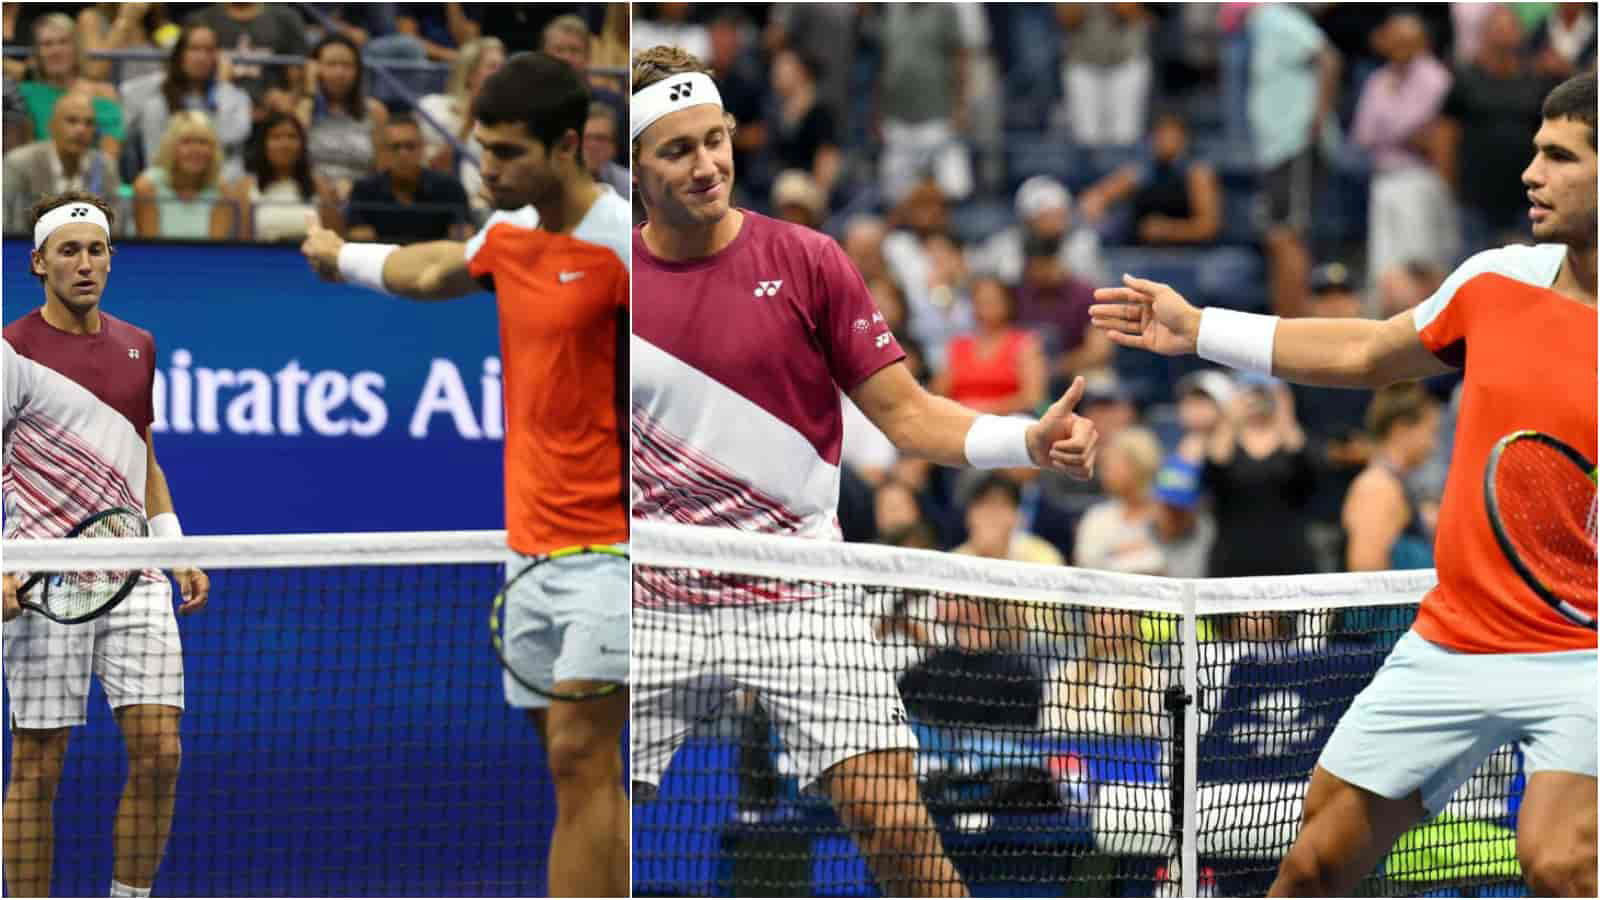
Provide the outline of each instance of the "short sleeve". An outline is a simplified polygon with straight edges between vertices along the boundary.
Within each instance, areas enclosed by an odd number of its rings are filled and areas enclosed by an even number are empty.
[[[465,243],[465,255],[470,275],[479,279],[493,275],[496,255],[493,234],[497,227],[508,227],[530,229],[537,228],[539,223],[537,211],[530,205],[514,210],[497,210],[485,223],[482,228]]]
[[[1492,274],[1543,287],[1549,287],[1553,282],[1565,258],[1565,245],[1545,244],[1534,246],[1514,245],[1482,251],[1469,258],[1450,274],[1435,292],[1413,310],[1413,320],[1421,340],[1434,355],[1446,364],[1459,368],[1465,365],[1465,350],[1476,307],[1483,292],[1462,290],[1474,279],[1483,275]]]
[[[821,250],[818,261],[819,281],[817,286],[822,302],[817,324],[818,333],[833,381],[845,392],[852,391],[869,377],[889,365],[902,359],[905,355],[877,307],[862,277],[839,246],[829,239]]]
[[[15,351],[9,340],[5,340],[3,350],[4,404],[4,419],[0,424],[7,432],[15,420],[24,417],[33,401],[36,389],[34,365]]]

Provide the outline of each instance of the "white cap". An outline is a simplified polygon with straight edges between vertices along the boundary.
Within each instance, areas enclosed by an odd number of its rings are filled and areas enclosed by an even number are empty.
[[[1015,210],[1018,217],[1026,221],[1043,212],[1060,209],[1070,209],[1072,200],[1070,192],[1062,183],[1051,177],[1043,175],[1036,175],[1023,182],[1019,187],[1015,196]]]

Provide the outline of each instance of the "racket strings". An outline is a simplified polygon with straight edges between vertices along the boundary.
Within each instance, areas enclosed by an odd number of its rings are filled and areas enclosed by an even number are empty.
[[[52,613],[64,618],[77,618],[94,612],[117,595],[131,579],[140,573],[136,569],[61,572],[49,576],[48,588],[44,593],[45,605]],[[147,535],[147,526],[143,517],[130,511],[103,516],[79,532],[78,537],[91,538],[122,538],[143,537]]]
[[[1594,609],[1597,583],[1596,564],[1596,491],[1594,482],[1583,476],[1567,457],[1543,443],[1519,440],[1506,448],[1497,468],[1495,489],[1500,499],[1500,518],[1521,559],[1560,596],[1587,609]]]

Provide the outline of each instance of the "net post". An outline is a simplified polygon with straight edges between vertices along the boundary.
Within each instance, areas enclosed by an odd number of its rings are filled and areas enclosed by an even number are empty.
[[[1174,730],[1181,763],[1181,795],[1189,801],[1173,807],[1175,819],[1179,819],[1181,896],[1198,897],[1199,866],[1198,861],[1198,749],[1200,730],[1198,709],[1188,709],[1199,697],[1198,671],[1198,581],[1186,579],[1183,583],[1180,630],[1181,652],[1181,683],[1184,696],[1184,712],[1175,726],[1181,725],[1181,731]]]

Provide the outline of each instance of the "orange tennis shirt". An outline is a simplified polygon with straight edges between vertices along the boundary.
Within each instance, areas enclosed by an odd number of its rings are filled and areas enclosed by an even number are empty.
[[[540,230],[534,209],[496,212],[465,247],[469,271],[477,279],[492,278],[498,309],[506,423],[504,480],[508,545],[528,556],[580,544],[623,542],[629,537],[625,490],[628,455],[625,432],[628,379],[628,259],[631,231],[629,204],[607,187],[571,234]]]
[[[1424,597],[1414,628],[1425,639],[1460,651],[1476,653],[1544,652],[1595,648],[1597,633],[1571,624],[1541,600],[1517,576],[1497,544],[1489,524],[1483,482],[1490,449],[1504,434],[1521,429],[1535,429],[1559,438],[1592,460],[1596,459],[1597,317],[1595,308],[1550,290],[1567,253],[1564,245],[1509,246],[1480,253],[1463,263],[1413,314],[1423,343],[1442,361],[1465,370],[1453,452],[1439,514],[1434,554],[1440,583]],[[1596,597],[1579,597],[1575,605],[1594,615]]]

